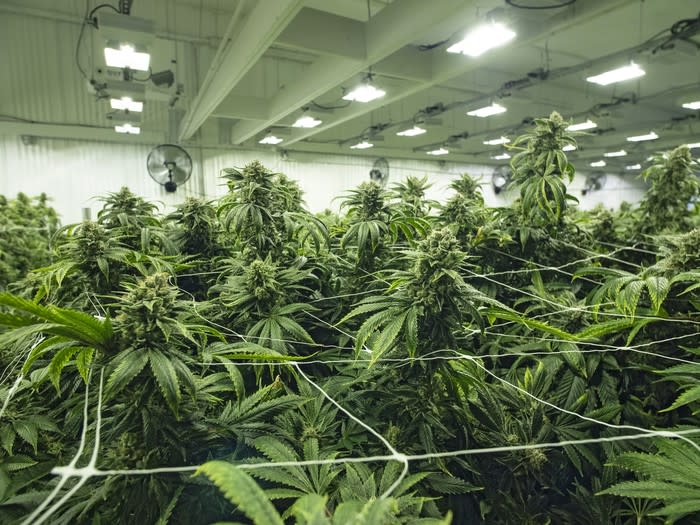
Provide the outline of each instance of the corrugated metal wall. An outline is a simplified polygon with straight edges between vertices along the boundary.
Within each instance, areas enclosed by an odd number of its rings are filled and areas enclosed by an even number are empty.
[[[20,191],[33,195],[45,192],[52,197],[65,223],[81,220],[81,208],[90,207],[95,211],[99,205],[93,198],[104,193],[114,191],[125,185],[146,198],[162,202],[168,207],[180,202],[188,195],[198,195],[213,198],[226,192],[219,177],[221,169],[228,167],[240,167],[257,158],[272,170],[283,172],[300,183],[310,210],[319,211],[328,208],[337,209],[340,202],[334,199],[367,179],[374,158],[367,157],[289,152],[287,161],[274,151],[249,151],[188,148],[194,163],[194,172],[190,181],[175,194],[168,194],[150,178],[146,170],[146,159],[151,146],[41,139],[32,145],[25,145],[19,137],[0,137],[0,194],[13,195]],[[443,168],[436,161],[390,160],[390,183],[399,181],[410,175],[427,177],[433,185],[427,197],[444,201],[449,194],[447,187],[452,179],[464,172],[483,179],[483,194],[490,205],[503,205],[512,199],[513,195],[494,195],[490,183],[491,167],[454,164],[447,162]],[[609,175],[604,190],[581,197],[585,177],[578,174],[569,191],[580,199],[582,208],[590,208],[599,203],[614,209],[621,201],[637,202],[645,189],[638,179]]]

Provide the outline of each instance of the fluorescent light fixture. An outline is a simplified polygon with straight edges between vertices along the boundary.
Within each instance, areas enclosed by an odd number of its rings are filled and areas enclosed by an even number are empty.
[[[700,100],[696,101],[695,101],[684,103],[683,102],[682,107],[687,109],[696,110],[700,109]]]
[[[439,148],[434,150],[432,150],[427,152],[428,155],[438,156],[445,155],[449,153],[449,150],[446,149],[442,147]]]
[[[265,144],[274,145],[281,143],[283,139],[270,134],[266,136],[258,142],[261,144]]]
[[[696,143],[687,144],[687,147],[690,149],[695,149],[700,148],[700,142]]]
[[[562,151],[567,152],[573,151],[577,150],[577,146],[576,146],[572,144],[566,144],[562,149]]]
[[[321,125],[322,121],[311,116],[303,116],[296,120],[296,122],[291,126],[299,128],[312,128]]]
[[[342,97],[344,100],[355,101],[365,103],[383,97],[386,93],[385,91],[377,88],[371,84],[367,83],[359,86]]]
[[[133,45],[122,43],[115,47],[110,47],[115,44],[109,44],[104,50],[106,65],[110,67],[121,68],[127,68],[140,71],[148,71],[150,62],[150,53],[136,51]]]
[[[516,35],[516,33],[501,23],[489,23],[477,27],[466,35],[464,39],[447,48],[447,52],[452,53],[461,53],[473,57],[477,57],[494,48],[502,46],[512,40]]]
[[[660,137],[654,132],[652,131],[647,134],[627,137],[626,140],[630,142],[637,142],[653,140],[657,139]]]
[[[414,127],[398,132],[397,135],[399,136],[403,136],[410,137],[420,135],[426,133],[426,130],[417,126],[412,126]]]
[[[629,65],[608,71],[601,74],[589,77],[585,80],[589,82],[598,84],[604,86],[640,77],[645,75],[645,71],[639,67],[636,63],[632,62]]]
[[[604,157],[612,158],[613,157],[622,157],[627,155],[627,152],[624,150],[617,150],[619,151],[608,152],[604,153]]]
[[[633,164],[625,166],[625,169],[628,170],[632,171],[633,170],[641,170],[642,167],[641,164],[637,163],[638,164]]]
[[[494,103],[494,104],[474,110],[467,112],[467,115],[472,116],[483,118],[502,113],[506,112],[507,110],[506,108],[498,104]]]
[[[606,166],[606,162],[604,160],[600,160],[600,161],[591,162],[590,165],[592,167],[598,168],[599,167],[604,167]]]
[[[510,139],[506,137],[502,136],[500,138],[488,140],[483,142],[484,145],[501,145],[506,144],[510,142]]]
[[[511,158],[511,156],[507,153],[501,153],[503,154],[496,155],[491,157],[492,159],[497,160],[506,160]]]
[[[570,125],[565,129],[568,131],[581,131],[596,128],[597,124],[589,119],[584,122],[579,123]]]
[[[110,101],[111,108],[117,110],[121,110],[133,112],[143,112],[143,102],[135,101],[130,97],[124,96],[119,99],[111,98]]]
[[[141,129],[137,126],[134,126],[129,123],[126,123],[122,125],[116,125],[114,128],[117,133],[134,134],[140,134]]]
[[[362,141],[358,143],[351,146],[349,147],[352,149],[365,149],[372,148],[374,145],[366,140],[362,140]]]

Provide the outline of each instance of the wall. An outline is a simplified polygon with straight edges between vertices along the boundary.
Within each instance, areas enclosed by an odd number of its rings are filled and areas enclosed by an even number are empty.
[[[136,193],[148,199],[162,202],[165,208],[170,208],[190,194],[213,198],[226,192],[219,177],[220,170],[227,167],[241,167],[255,158],[273,170],[283,172],[301,184],[309,210],[318,211],[328,208],[337,209],[340,203],[337,197],[367,179],[374,157],[289,152],[286,160],[274,150],[249,151],[208,148],[188,148],[195,166],[191,180],[175,194],[168,194],[148,176],[145,165],[150,145],[86,142],[39,138],[34,145],[25,145],[18,136],[0,136],[0,194],[11,196],[21,191],[30,195],[47,192],[66,224],[81,220],[83,207],[91,207],[93,215],[100,206],[95,197],[127,185]],[[505,205],[514,198],[514,193],[495,195],[490,183],[492,167],[457,164],[445,162],[443,166],[437,161],[390,159],[390,183],[399,181],[410,175],[427,176],[432,185],[427,198],[443,201],[449,196],[449,182],[464,171],[482,180],[485,200],[491,206]],[[599,203],[614,209],[621,201],[638,202],[645,188],[637,178],[611,175],[607,179],[604,190],[580,196],[586,178],[579,174],[569,188],[570,193],[579,198],[581,208],[588,209]]]

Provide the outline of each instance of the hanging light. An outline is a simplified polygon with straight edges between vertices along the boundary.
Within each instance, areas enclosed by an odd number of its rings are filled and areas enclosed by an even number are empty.
[[[283,139],[276,136],[272,134],[268,134],[258,142],[261,144],[272,145],[280,144],[279,143],[283,142]]]
[[[371,148],[375,145],[365,140],[367,139],[363,139],[363,140],[349,147],[352,149],[366,149]]]
[[[652,131],[647,134],[640,135],[627,137],[626,140],[630,142],[637,142],[653,140],[657,139],[660,137],[653,131]]]
[[[506,108],[496,103],[491,104],[491,105],[474,110],[467,112],[467,115],[472,116],[483,118],[502,113],[506,112],[508,110]]]
[[[483,142],[484,145],[502,145],[506,144],[510,142],[510,139],[506,137],[502,136],[500,138],[492,139]]]
[[[447,52],[452,53],[461,53],[473,57],[477,57],[494,48],[502,46],[515,38],[516,33],[501,23],[493,22],[478,26],[467,34],[464,39],[447,48]]]
[[[637,163],[635,164],[633,164],[625,166],[625,169],[629,171],[640,170],[641,170],[642,167],[641,164]]]
[[[568,131],[581,131],[596,128],[597,124],[589,119],[584,122],[576,124],[569,125],[566,129]]]
[[[119,110],[134,112],[142,112],[144,103],[139,101],[135,101],[130,97],[125,96],[118,99],[114,98],[110,98],[110,105],[112,109]]]
[[[133,126],[133,125],[129,123],[125,123],[121,125],[115,125],[114,129],[117,133],[132,134],[140,134],[141,129],[137,126]]]
[[[606,166],[606,162],[604,160],[600,160],[598,161],[592,162],[591,161],[590,166],[595,168],[604,167]]]
[[[684,103],[683,102],[682,107],[687,109],[696,110],[700,109],[700,100],[696,101],[695,101]]]
[[[429,151],[425,152],[429,155],[438,156],[449,154],[449,150],[443,147],[441,147],[434,150]]]
[[[577,146],[576,146],[572,144],[568,144],[564,146],[563,145],[562,151],[567,152],[573,151],[577,150]]]
[[[426,130],[415,125],[412,127],[396,133],[396,135],[410,137],[420,135],[426,133]]]
[[[321,125],[322,121],[313,117],[308,115],[304,115],[297,119],[295,123],[291,126],[299,128],[312,128]]]
[[[603,157],[607,157],[609,158],[626,156],[627,152],[624,150],[617,150],[619,151],[608,152],[604,153]]]
[[[511,158],[511,157],[508,153],[504,152],[504,153],[490,157],[494,160],[506,160]]]
[[[632,61],[629,65],[608,71],[601,74],[589,77],[585,80],[589,82],[598,84],[604,86],[640,77],[646,74],[645,72],[641,67]]]
[[[354,101],[363,103],[367,103],[371,101],[385,96],[386,92],[374,86],[367,79],[367,81],[354,89],[341,98],[345,99],[343,100]]]
[[[106,65],[110,67],[121,68],[127,68],[140,71],[148,71],[150,62],[150,53],[139,51],[132,45],[127,43],[122,43],[110,42],[104,50]]]

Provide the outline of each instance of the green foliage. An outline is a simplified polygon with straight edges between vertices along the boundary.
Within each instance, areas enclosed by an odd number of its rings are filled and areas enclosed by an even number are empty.
[[[44,194],[34,199],[27,197],[24,193],[19,193],[16,199],[8,200],[0,194],[0,290],[5,290],[9,284],[22,278],[31,270],[48,264],[51,260],[51,239],[58,228],[59,222],[56,213],[48,204],[48,197]]]
[[[643,178],[650,183],[650,187],[646,193],[640,205],[640,212],[639,229],[644,233],[659,233],[665,231],[688,231],[692,226],[688,204],[692,198],[700,195],[700,182],[694,173],[698,165],[687,146],[680,146],[666,155],[655,155],[653,164],[642,173]]]
[[[658,450],[657,454],[633,452],[620,454],[610,464],[634,473],[644,479],[636,481],[624,481],[616,484],[600,493],[635,498],[645,498],[663,501],[662,507],[650,513],[650,516],[667,516],[666,523],[676,523],[684,517],[697,516],[700,512],[700,452],[688,442],[678,441],[661,441],[657,443]]]
[[[97,432],[97,377],[104,377],[97,462],[100,469],[169,469],[133,475],[109,475],[73,487],[47,522],[59,524],[209,524],[213,523],[390,524],[488,523],[493,525],[697,522],[698,454],[688,443],[656,436],[630,442],[621,438],[632,429],[695,429],[700,423],[697,322],[700,309],[700,237],[696,217],[686,212],[687,200],[697,193],[687,150],[678,150],[646,174],[652,185],[641,209],[575,211],[565,185],[575,171],[561,149],[575,140],[562,117],[554,113],[516,141],[513,172],[521,197],[512,207],[487,208],[476,181],[466,174],[450,183],[455,193],[442,206],[426,199],[427,179],[411,177],[388,190],[368,182],[347,193],[339,213],[310,214],[304,207],[299,184],[256,163],[223,172],[230,191],[216,202],[188,199],[167,216],[125,188],[106,197],[96,220],[56,230],[50,252],[39,234],[0,253],[0,286],[11,291],[0,296],[0,523],[20,523],[57,487],[52,468],[69,464],[78,451],[86,408],[88,437],[78,465],[83,465]],[[17,204],[1,200],[0,230],[23,209],[28,221],[55,229],[55,217],[44,204],[18,198]],[[390,456],[385,443],[410,458],[408,471]],[[179,470],[199,465],[198,476]],[[663,194],[666,181],[676,194]],[[548,443],[575,442],[558,448]]]

